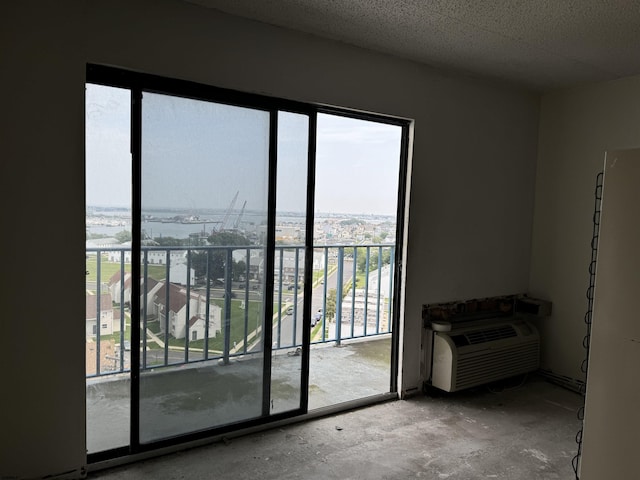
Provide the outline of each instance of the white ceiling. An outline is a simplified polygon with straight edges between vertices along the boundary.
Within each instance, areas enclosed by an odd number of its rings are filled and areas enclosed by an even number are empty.
[[[235,15],[320,36],[442,68],[454,70],[469,74],[506,80],[537,90],[546,90],[588,82],[614,79],[640,73],[640,0],[188,0],[187,1]]]

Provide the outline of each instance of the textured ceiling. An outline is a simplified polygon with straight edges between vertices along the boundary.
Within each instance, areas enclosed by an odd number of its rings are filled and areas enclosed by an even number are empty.
[[[505,80],[538,90],[546,90],[588,82],[613,79],[640,73],[640,1],[633,0],[223,0],[186,0],[193,3],[262,22],[301,31],[434,66],[480,76]]]

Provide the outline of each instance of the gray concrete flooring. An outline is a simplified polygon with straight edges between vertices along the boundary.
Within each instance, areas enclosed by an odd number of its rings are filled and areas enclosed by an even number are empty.
[[[583,401],[579,395],[532,374],[524,383],[505,382],[451,394],[432,393],[380,404],[249,435],[112,469],[89,473],[89,479],[117,480],[150,479],[233,479],[237,480],[254,479],[395,479],[416,478],[457,480],[494,479],[525,480],[574,479],[571,461],[576,452],[575,435],[580,426],[575,413]]]
[[[236,357],[229,365],[220,365],[217,360],[146,371],[141,375],[140,418],[140,436],[143,443],[261,416],[263,362],[260,355],[249,355],[244,357]],[[310,357],[309,398],[309,410],[316,409],[388,392],[390,388],[390,371],[391,337],[387,335],[346,342],[339,347],[331,343],[313,345]],[[130,387],[129,374],[87,380],[87,445],[89,454],[129,445]],[[301,375],[301,356],[289,356],[293,349],[276,351],[272,358],[271,413],[286,412],[300,407]]]

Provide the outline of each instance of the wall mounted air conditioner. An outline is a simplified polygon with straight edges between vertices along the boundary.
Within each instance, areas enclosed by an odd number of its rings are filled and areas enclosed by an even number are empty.
[[[533,325],[524,320],[512,320],[451,330],[451,331],[433,331],[432,368],[431,384],[435,387],[450,392],[484,384],[537,370],[539,366],[540,340],[538,332]]]

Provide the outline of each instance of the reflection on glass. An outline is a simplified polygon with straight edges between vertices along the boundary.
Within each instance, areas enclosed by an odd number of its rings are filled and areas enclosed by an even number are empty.
[[[309,118],[305,115],[279,112],[277,144],[278,159],[276,201],[276,243],[274,276],[274,318],[273,333],[271,399],[271,414],[300,408],[303,314],[305,225],[306,221],[308,141]]]
[[[261,111],[145,92],[142,107],[142,200],[143,284],[142,321],[144,344],[140,382],[140,437],[142,443],[262,416],[263,394],[262,326],[267,209],[269,114]]]

